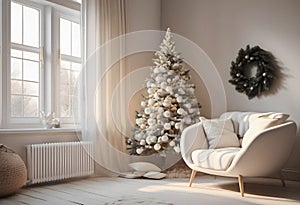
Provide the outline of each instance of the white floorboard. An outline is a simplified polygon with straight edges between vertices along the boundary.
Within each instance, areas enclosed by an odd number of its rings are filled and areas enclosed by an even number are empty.
[[[265,204],[274,205],[281,204],[285,205],[294,204],[300,204],[300,182],[287,181],[287,187],[281,187],[280,180],[266,179],[245,179],[245,197],[241,197],[239,192],[237,179],[232,178],[216,177],[204,175],[195,178],[194,182],[192,187],[188,187],[188,178],[167,179],[159,180],[112,178],[91,178],[64,183],[26,187],[20,190],[17,194],[4,198],[0,198],[0,205],[88,205],[117,204],[121,205],[128,204],[137,204],[141,205],[162,204],[175,205],[186,204],[190,205],[197,204],[206,204],[211,205],[228,204],[232,205],[239,204]]]

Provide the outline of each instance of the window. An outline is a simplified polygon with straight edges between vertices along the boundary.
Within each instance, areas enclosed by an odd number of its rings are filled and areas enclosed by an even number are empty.
[[[2,1],[3,12],[1,14],[3,19],[5,19],[1,29],[4,31],[2,39],[3,49],[7,48],[10,52],[2,52],[2,73],[3,78],[2,87],[2,100],[2,111],[1,128],[8,128],[41,127],[40,116],[40,111],[51,112],[55,112],[57,117],[61,119],[62,126],[72,126],[74,92],[77,84],[76,84],[81,68],[82,59],[81,52],[80,11],[73,8],[79,8],[79,3],[75,1],[67,3],[69,7],[61,5],[56,5],[47,1],[12,0]]]
[[[80,41],[77,40],[80,39],[80,24],[64,18],[60,18],[60,49],[61,57],[60,64],[60,80],[59,84],[60,88],[59,96],[60,102],[59,113],[62,118],[69,118],[73,116],[73,106],[72,108],[77,79],[79,75],[81,68],[81,54]]]
[[[40,41],[41,37],[40,26],[40,18],[41,20],[40,10],[12,2],[11,5],[11,42],[10,75],[10,95],[8,96],[10,100],[10,115],[12,118],[25,117],[38,117],[40,108],[40,56]]]

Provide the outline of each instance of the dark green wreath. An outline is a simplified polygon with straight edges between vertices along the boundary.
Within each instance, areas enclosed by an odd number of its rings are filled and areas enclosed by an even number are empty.
[[[230,70],[230,74],[232,78],[228,81],[232,84],[235,85],[238,92],[244,93],[251,99],[257,96],[259,97],[265,91],[269,90],[275,77],[276,60],[274,56],[269,52],[262,49],[258,46],[255,46],[251,48],[248,44],[245,51],[243,48],[239,50],[239,52],[235,62],[232,61]],[[255,76],[249,76],[245,73],[246,69],[250,69],[256,65],[257,69]]]

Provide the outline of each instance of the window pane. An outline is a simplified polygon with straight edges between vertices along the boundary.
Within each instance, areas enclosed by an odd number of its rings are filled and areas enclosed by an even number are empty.
[[[39,64],[40,63],[31,61],[25,60],[23,61],[24,67],[24,77],[23,79],[25,80],[39,82]]]
[[[14,94],[22,94],[22,81],[16,80],[11,80],[11,93]]]
[[[22,79],[22,61],[21,59],[11,58],[11,78],[14,79]]]
[[[23,9],[24,14],[23,16],[24,20],[23,24],[24,22],[24,45],[32,46],[35,47],[39,47],[39,36],[40,38],[39,31],[39,10],[24,6]]]
[[[11,56],[13,57],[22,58],[22,51],[13,49],[11,49]]]
[[[79,57],[81,56],[81,49],[80,51],[81,47],[80,42],[81,42],[80,35],[80,25],[77,23],[72,22],[72,56]]]
[[[26,95],[30,95],[39,96],[39,83],[28,82],[24,82],[24,94]]]
[[[14,43],[22,44],[22,5],[12,2],[11,5],[11,41]]]
[[[65,61],[61,60],[61,68],[66,69],[71,69],[71,62],[67,61]]]
[[[12,95],[11,98],[11,115],[14,117],[22,117],[23,115],[23,98],[22,96],[18,96]]]
[[[69,84],[70,75],[70,71],[68,70],[63,70],[63,68],[60,72],[60,83],[63,84]]]
[[[69,96],[67,95],[61,95],[60,112],[60,116],[63,117],[70,117],[71,115],[71,104],[69,100]]]
[[[81,64],[76,63],[72,63],[72,70],[79,71],[81,71]]]
[[[24,117],[37,117],[38,115],[38,97],[29,97],[25,96],[24,99]]]
[[[38,53],[28,52],[24,51],[23,54],[23,58],[26,59],[30,60],[39,61],[39,54]]]
[[[79,72],[73,71],[71,71],[70,80],[70,85],[72,85],[74,87],[76,85],[78,76],[79,74]],[[73,94],[72,92],[71,94]]]
[[[71,22],[62,18],[60,18],[60,44],[61,54],[70,55],[71,55]]]

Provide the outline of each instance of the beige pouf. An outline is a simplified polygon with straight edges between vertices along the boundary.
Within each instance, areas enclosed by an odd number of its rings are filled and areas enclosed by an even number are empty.
[[[11,149],[1,144],[0,145],[0,197],[1,197],[12,194],[16,192],[26,183],[27,177],[27,170],[25,165],[23,161],[19,155],[17,154]]]

